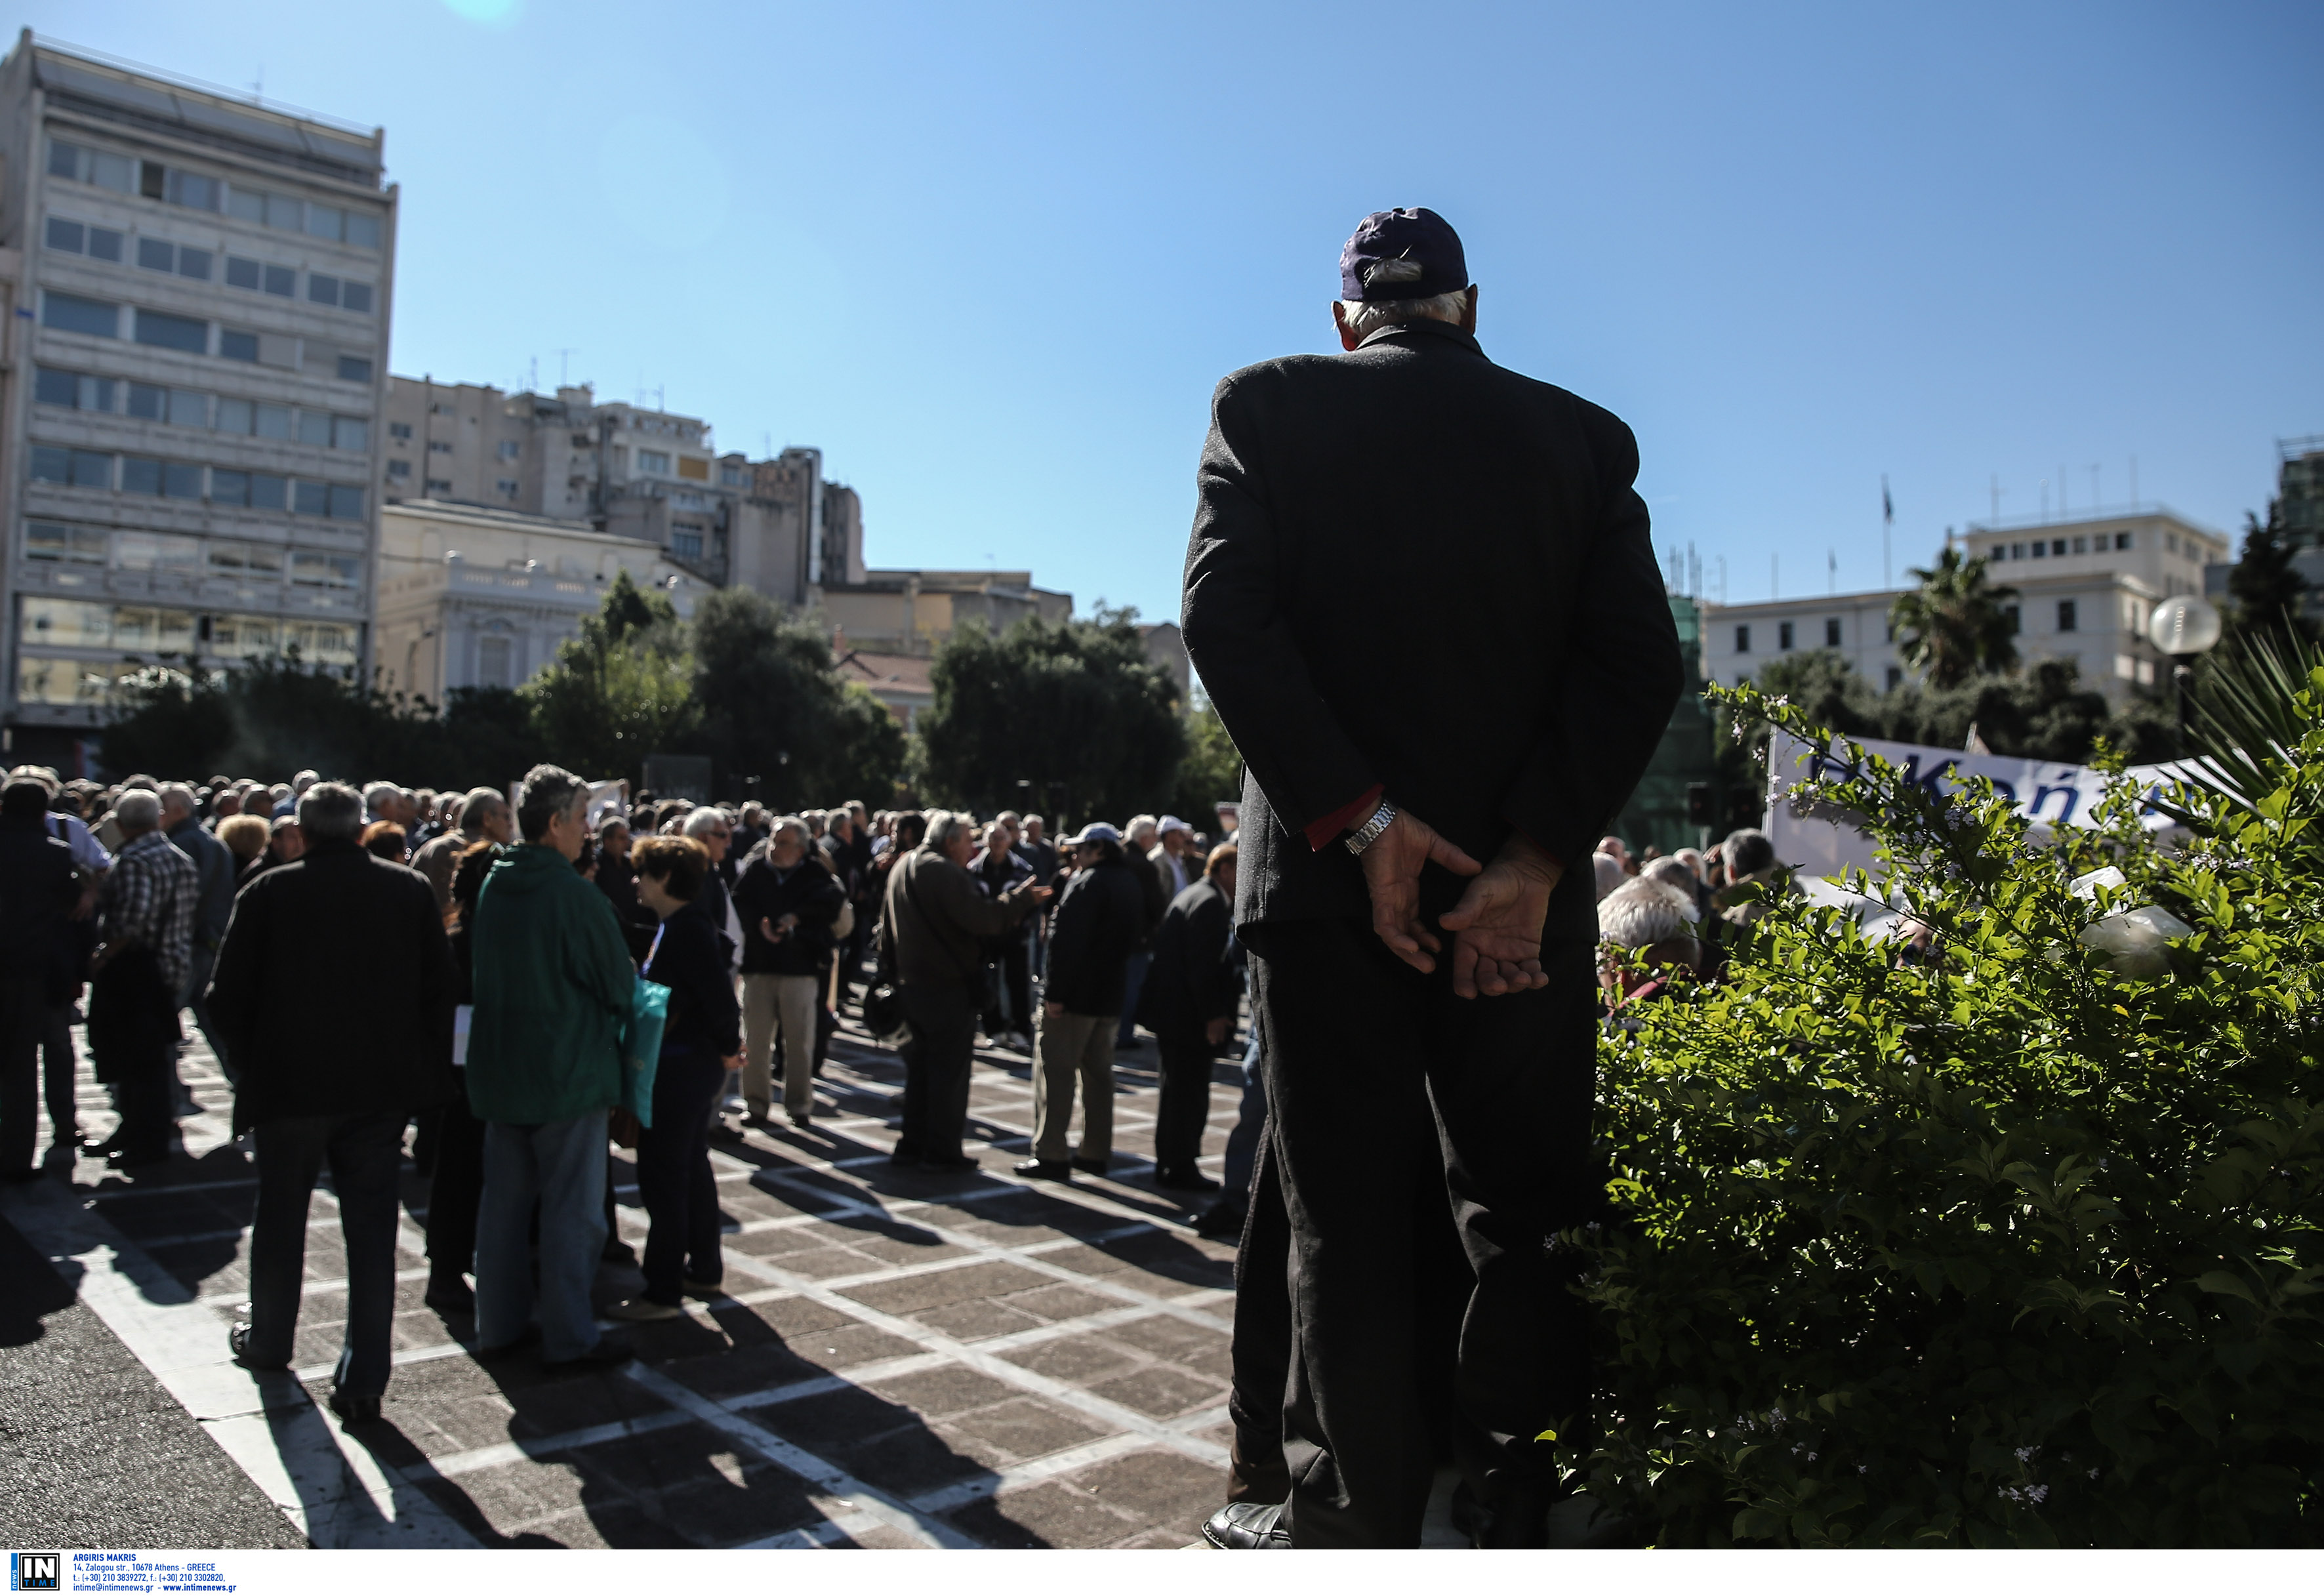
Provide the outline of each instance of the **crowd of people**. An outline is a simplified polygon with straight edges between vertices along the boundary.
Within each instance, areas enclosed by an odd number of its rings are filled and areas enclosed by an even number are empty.
[[[297,1324],[309,1197],[327,1167],[348,1250],[349,1321],[331,1404],[351,1424],[374,1416],[388,1378],[397,1210],[407,1164],[427,1177],[428,1304],[445,1315],[471,1315],[480,1357],[532,1353],[557,1369],[618,1363],[630,1348],[598,1329],[594,1294],[602,1265],[635,1261],[643,1285],[605,1311],[617,1321],[662,1320],[720,1292],[719,1214],[709,1148],[779,1129],[807,1130],[839,1014],[881,988],[907,1073],[892,1160],[939,1175],[978,1167],[964,1150],[971,1062],[978,1043],[1027,1056],[1037,1097],[1034,1143],[1018,1174],[1058,1180],[1111,1169],[1114,1053],[1152,1033],[1163,1091],[1155,1183],[1191,1194],[1218,1189],[1198,1168],[1214,1056],[1231,1047],[1242,985],[1231,926],[1236,848],[1170,815],[1089,825],[1055,843],[1041,815],[868,810],[860,801],[796,813],[626,793],[541,765],[511,792],[342,784],[303,770],[289,783],[60,780],[46,768],[18,767],[0,790],[0,1174],[24,1182],[82,1156],[144,1179],[182,1151],[178,1121],[200,1112],[178,1067],[192,1021],[231,1084],[234,1135],[259,1176],[251,1247],[252,1312],[230,1334],[235,1358],[254,1369],[286,1368]],[[640,1259],[613,1235],[611,1146],[632,1149],[650,1233]],[[72,1028],[85,1020],[89,1055],[118,1121],[102,1142],[82,1135]],[[51,1121],[48,1162],[39,1160],[41,1098]]]

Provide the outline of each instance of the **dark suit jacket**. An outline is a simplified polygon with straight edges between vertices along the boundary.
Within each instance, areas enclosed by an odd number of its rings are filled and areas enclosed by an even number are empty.
[[[1646,770],[1682,687],[1682,659],[1635,479],[1637,444],[1624,422],[1567,392],[1492,364],[1471,334],[1424,320],[1377,331],[1350,355],[1287,357],[1236,371],[1219,384],[1198,473],[1199,504],[1186,561],[1182,625],[1191,659],[1248,766],[1240,834],[1239,922],[1368,916],[1359,861],[1335,843],[1313,851],[1302,830],[1353,802],[1374,785],[1483,862],[1518,829],[1567,864],[1547,917],[1551,937],[1595,939],[1594,896],[1586,855]],[[1423,875],[1423,911],[1433,918],[1458,899],[1459,879],[1433,867]]]
[[[258,875],[237,896],[209,990],[209,1010],[241,1075],[235,1115],[237,1129],[281,1118],[417,1110],[450,1101],[458,1092],[450,1060],[455,971],[431,886],[419,872],[370,854],[352,842],[315,842],[301,859]]]
[[[1137,1020],[1164,1040],[1200,1041],[1210,1019],[1234,1016],[1240,990],[1237,969],[1229,955],[1233,905],[1214,882],[1204,878],[1175,897],[1154,938],[1152,961],[1140,992]]]
[[[1126,864],[1111,860],[1076,874],[1056,899],[1044,998],[1077,1015],[1119,1017],[1125,1000],[1127,961],[1145,942],[1148,930],[1140,885]]]

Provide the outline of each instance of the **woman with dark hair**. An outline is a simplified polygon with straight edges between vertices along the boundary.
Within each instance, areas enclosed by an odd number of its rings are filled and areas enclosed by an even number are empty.
[[[405,862],[407,832],[401,825],[387,821],[377,821],[365,826],[359,838],[360,845],[366,851],[391,863],[401,864]]]
[[[712,865],[706,847],[693,838],[652,836],[633,843],[630,855],[640,899],[661,921],[642,975],[671,990],[652,1094],[651,1123],[640,1130],[636,1161],[639,1191],[650,1223],[642,1263],[645,1291],[606,1310],[610,1317],[636,1323],[679,1317],[684,1297],[714,1298],[722,1282],[718,1194],[707,1151],[711,1107],[742,1050],[739,1008],[718,931],[695,905]]]
[[[432,1139],[433,1167],[426,1230],[430,1274],[424,1299],[428,1305],[446,1313],[473,1310],[475,1293],[465,1278],[473,1267],[484,1166],[484,1124],[471,1112],[466,1094],[466,1069],[459,1069],[463,1095],[440,1110]],[[455,964],[455,1002],[465,1007],[473,1004],[472,947],[469,932],[479,892],[502,847],[488,838],[471,843],[456,856],[451,874],[451,910],[447,917],[447,940]],[[464,1058],[465,1036],[456,1039],[456,1063]]]

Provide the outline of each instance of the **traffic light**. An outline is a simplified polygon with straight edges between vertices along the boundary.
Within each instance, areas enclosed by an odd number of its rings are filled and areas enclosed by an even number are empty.
[[[1691,824],[1706,826],[1715,824],[1712,785],[1707,782],[1696,781],[1686,784],[1687,818]]]

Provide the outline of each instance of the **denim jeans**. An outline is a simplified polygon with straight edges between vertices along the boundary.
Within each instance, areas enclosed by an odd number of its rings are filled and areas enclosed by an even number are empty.
[[[535,1200],[539,1200],[539,1311],[542,1356],[552,1362],[574,1360],[589,1352],[599,1340],[590,1293],[607,1235],[603,1210],[607,1161],[607,1113],[602,1110],[576,1118],[537,1125],[490,1122],[486,1130],[484,1185],[479,1208],[475,1278],[477,1335],[483,1347],[500,1347],[518,1340],[533,1320],[536,1305],[529,1235]]]
[[[1151,958],[1150,952],[1141,950],[1130,955],[1126,963],[1124,997],[1116,1039],[1117,1047],[1125,1048],[1134,1046],[1136,1025],[1135,1017],[1143,983]]]
[[[250,1251],[251,1320],[250,1361],[263,1365],[290,1361],[300,1305],[309,1200],[325,1161],[329,1165],[345,1246],[348,1283],[345,1339],[334,1381],[340,1390],[375,1397],[383,1391],[390,1373],[402,1130],[409,1116],[400,1112],[269,1120],[254,1128],[258,1187]]]
[[[1243,1060],[1244,1082],[1238,1121],[1225,1147],[1222,1196],[1239,1204],[1245,1203],[1250,1191],[1255,1159],[1263,1133],[1267,1109],[1266,1093],[1260,1066],[1260,1037],[1255,1022]]]

